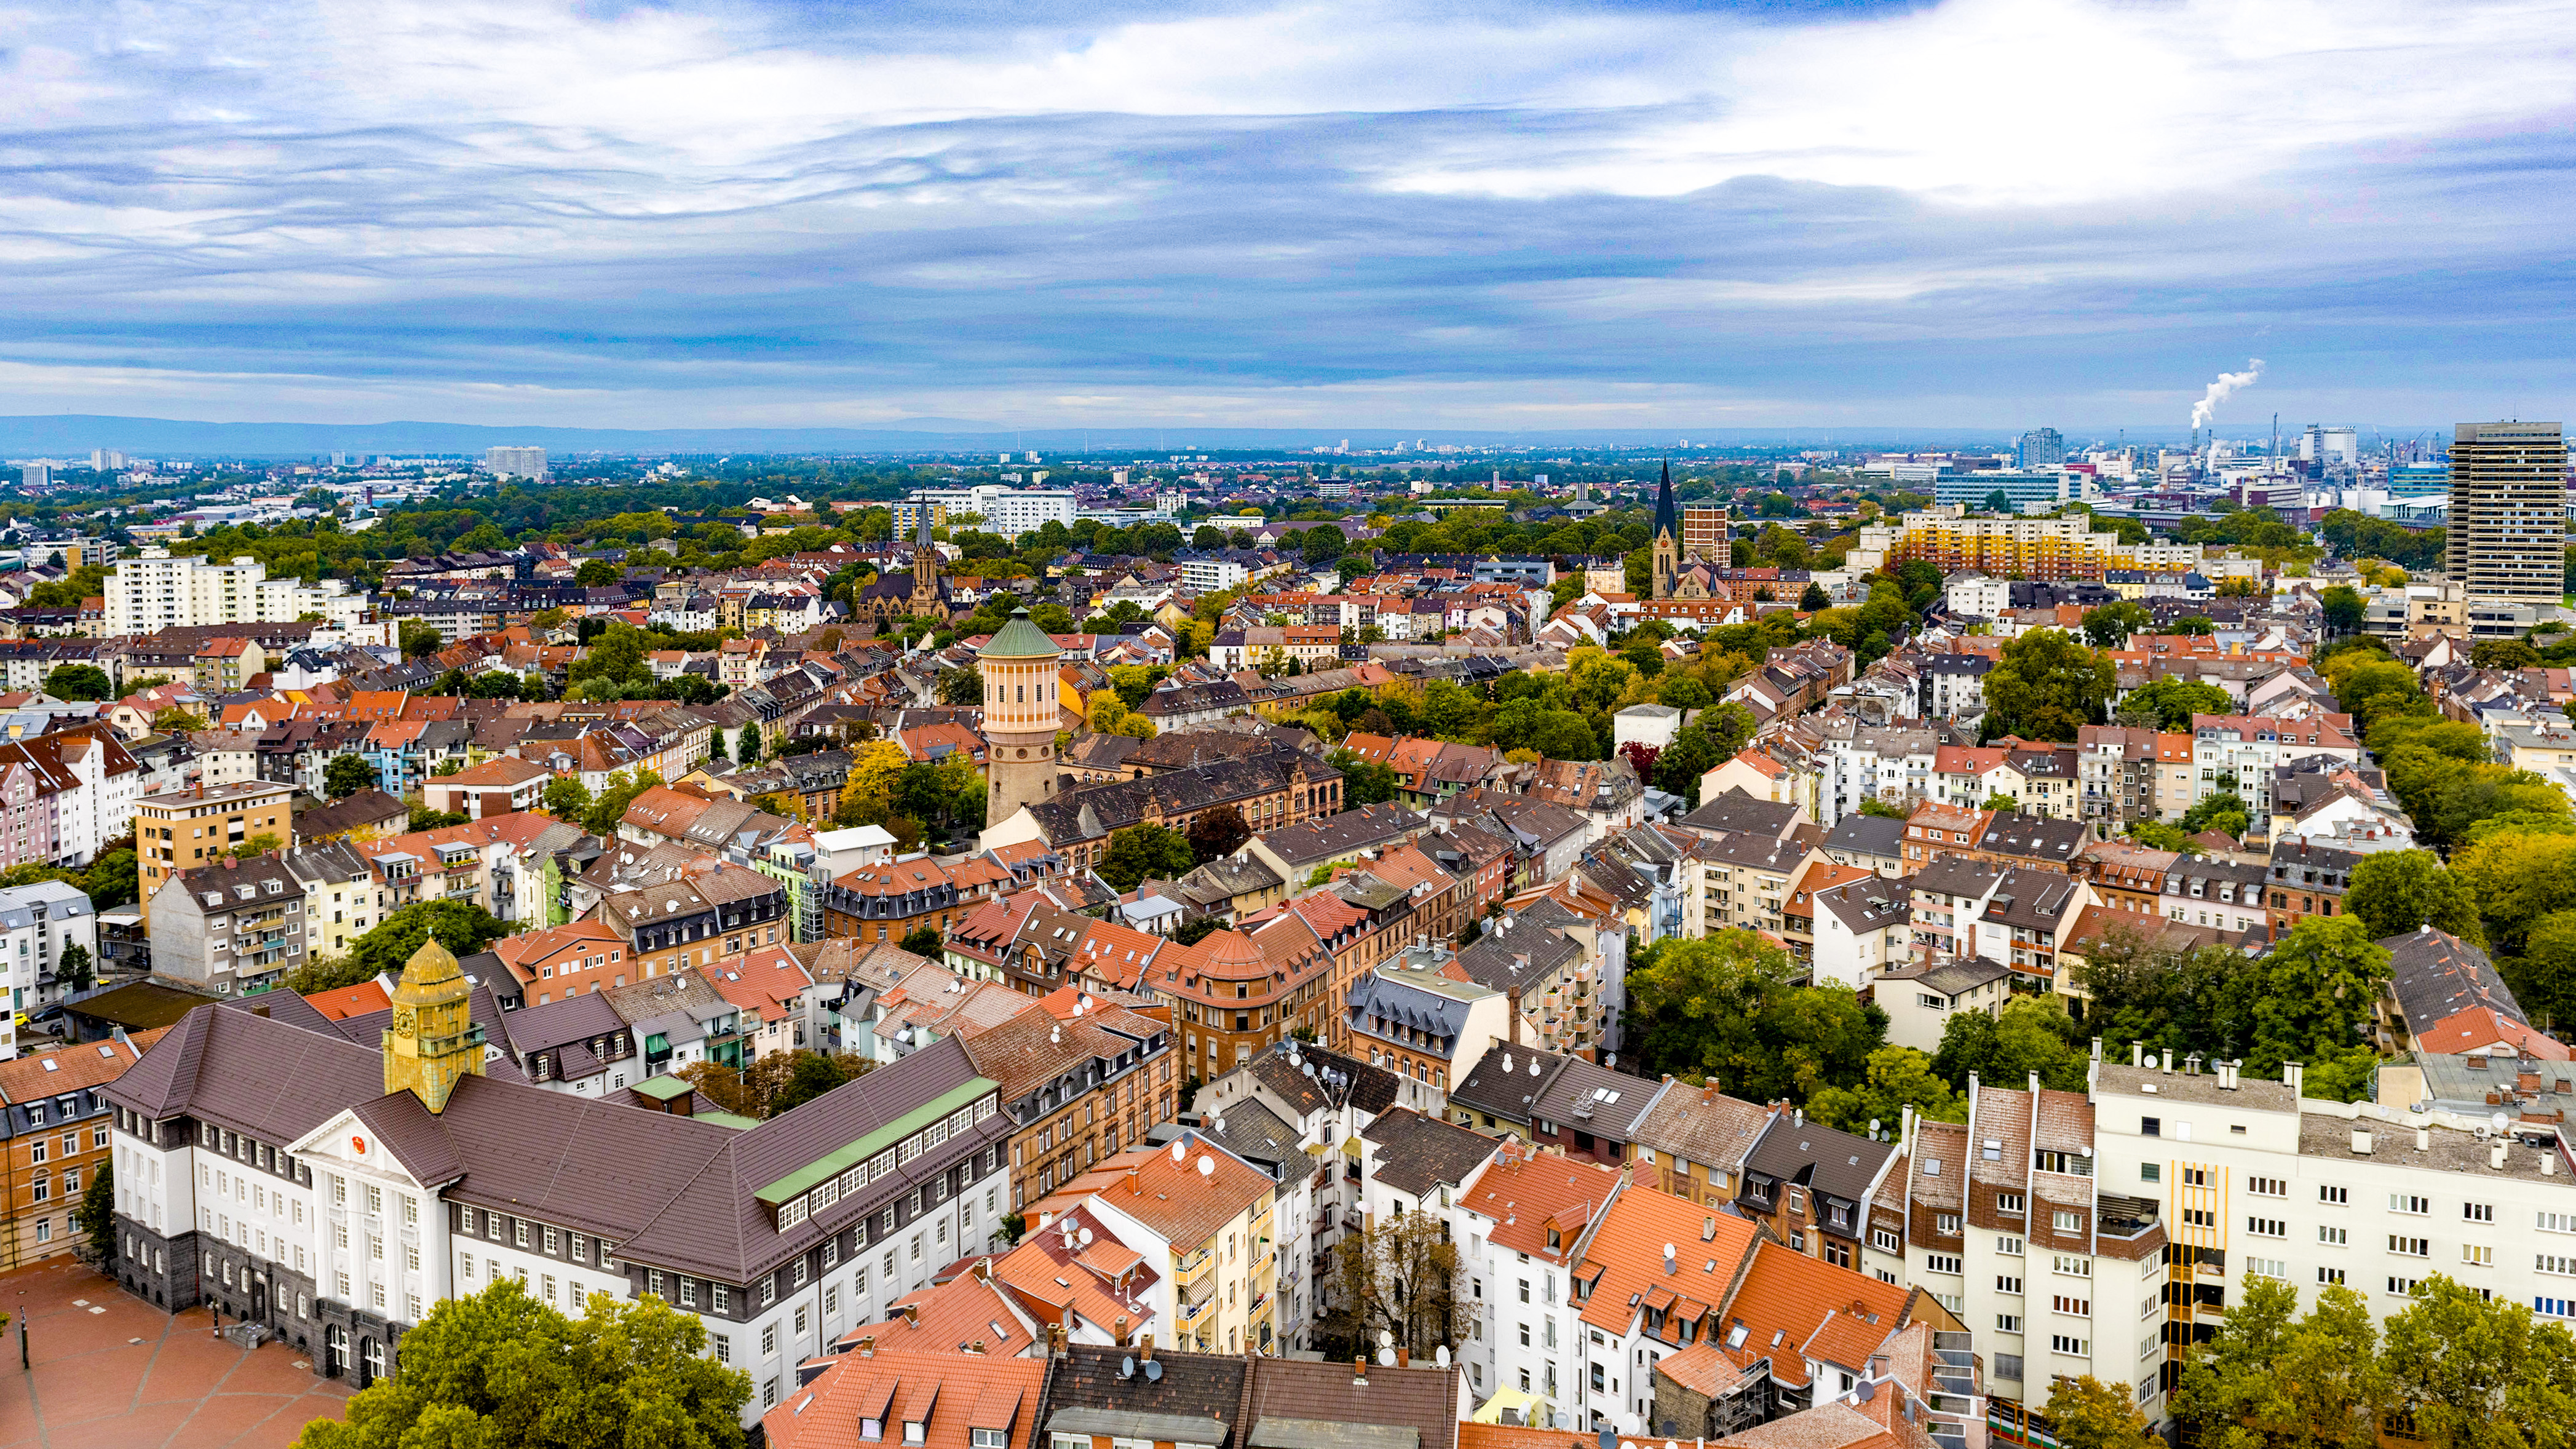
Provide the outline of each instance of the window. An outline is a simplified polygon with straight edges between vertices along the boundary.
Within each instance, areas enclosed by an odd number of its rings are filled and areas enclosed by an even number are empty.
[[[2052,1311],[2072,1316],[2089,1317],[2090,1309],[2089,1300],[2065,1295],[2057,1295],[2052,1298]]]
[[[2429,1199],[2422,1196],[2400,1193],[2390,1193],[2388,1203],[2389,1211],[2410,1215],[2429,1215]]]
[[[2083,1215],[2078,1211],[2060,1211],[2052,1212],[2052,1231],[2063,1234],[2080,1234],[2083,1230]]]
[[[1949,1213],[1936,1214],[1936,1232],[1946,1236],[1955,1236],[1961,1232],[1962,1222],[1960,1215]]]
[[[2084,1338],[2062,1335],[2053,1335],[2051,1339],[2051,1347],[2054,1352],[2064,1355],[2083,1357],[2089,1355],[2089,1344]]]
[[[2003,1256],[2023,1256],[2025,1251],[2024,1240],[2017,1236],[1999,1235],[1996,1240],[1996,1251]]]
[[[730,1340],[726,1335],[712,1334],[710,1340],[714,1360],[721,1364],[730,1364]]]
[[[2318,1232],[2319,1241],[2326,1245],[2343,1246],[2348,1244],[2348,1230],[2340,1226],[2320,1225]]]
[[[2474,1266],[2492,1266],[2494,1261],[2494,1249],[2490,1246],[2464,1245],[2462,1252],[2463,1265]]]
[[[2392,1234],[2388,1238],[2388,1252],[2403,1256],[2429,1257],[2429,1239]]]
[[[2556,1213],[2543,1211],[2536,1214],[2536,1227],[2542,1231],[2562,1233],[2576,1233],[2576,1213]]]
[[[2247,1190],[2250,1195],[2277,1197],[2287,1197],[2288,1185],[2285,1179],[2257,1176],[2247,1178]]]
[[[776,1353],[776,1324],[770,1324],[763,1327],[761,1338],[761,1353],[765,1357]]]
[[[2140,1131],[2142,1136],[2151,1137],[2161,1137],[2161,1119],[2157,1117],[2142,1117]]]
[[[2344,1269],[2321,1267],[2317,1268],[2317,1281],[2322,1286],[2342,1285],[2345,1281]]]
[[[2142,1182],[2161,1182],[2161,1164],[2153,1163],[2141,1164],[2140,1175]]]
[[[2493,1204],[2477,1203],[2463,1203],[2463,1218],[2467,1221],[2486,1223],[2495,1222]]]
[[[1899,1235],[1890,1230],[1874,1228],[1871,1234],[1871,1245],[1878,1250],[1888,1252],[1896,1252],[1900,1250],[1901,1242]]]
[[[2390,1295],[2410,1297],[2415,1293],[2418,1287],[2418,1280],[2392,1275],[2386,1279],[2386,1290]]]
[[[2091,1259],[2079,1255],[2052,1254],[2052,1271],[2061,1275],[2090,1278],[2092,1270]]]
[[[2021,1329],[2021,1321],[2019,1315],[2005,1314],[1998,1314],[1996,1321],[1997,1330],[2005,1332],[2019,1333]]]
[[[1996,1212],[2008,1215],[2022,1215],[2026,1210],[2026,1200],[2023,1194],[2009,1193],[1998,1193],[1995,1200]]]
[[[2286,1237],[2287,1226],[2285,1221],[2260,1217],[2250,1217],[2247,1221],[2247,1231],[2251,1236],[2279,1238]]]
[[[2535,1259],[2535,1272],[2564,1276],[2576,1276],[2576,1256],[2549,1254],[2538,1254]]]
[[[2023,1378],[2023,1360],[2020,1354],[1997,1354],[1994,1360],[1996,1377],[2017,1382]]]
[[[1995,1280],[1996,1290],[2003,1293],[2019,1295],[2024,1291],[2023,1280],[2018,1276],[1998,1275]]]
[[[1962,1273],[1962,1260],[1957,1255],[1927,1254],[1925,1267],[1928,1272],[1956,1275]]]
[[[2326,1204],[2337,1205],[2348,1205],[2348,1188],[2342,1186],[2320,1185],[2318,1192],[2319,1201]]]

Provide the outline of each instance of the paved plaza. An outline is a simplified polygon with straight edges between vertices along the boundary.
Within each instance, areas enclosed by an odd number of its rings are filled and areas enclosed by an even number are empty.
[[[124,1293],[107,1279],[68,1262],[0,1277],[0,1311],[11,1315],[0,1350],[0,1449],[164,1449],[273,1449],[292,1444],[305,1422],[341,1414],[354,1386],[315,1378],[292,1345],[269,1343],[252,1352],[213,1334],[211,1317],[201,1308],[171,1316]],[[20,1369],[16,1319],[27,1317],[30,1369]]]

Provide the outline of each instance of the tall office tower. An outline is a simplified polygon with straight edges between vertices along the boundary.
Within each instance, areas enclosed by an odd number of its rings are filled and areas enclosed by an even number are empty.
[[[2523,599],[2556,603],[2563,595],[2567,447],[2561,423],[2506,421],[2457,425],[2452,453],[2446,570],[2469,599]]]
[[[488,448],[485,461],[486,470],[501,478],[516,477],[539,480],[547,474],[547,453],[543,447],[502,447]]]
[[[2024,471],[2060,467],[2064,461],[2065,451],[2063,436],[2054,428],[2039,428],[2027,432],[2020,438],[2017,453],[2017,467]]]

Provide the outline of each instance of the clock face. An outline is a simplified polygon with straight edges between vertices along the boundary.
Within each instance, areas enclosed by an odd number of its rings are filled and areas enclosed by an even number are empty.
[[[410,1007],[397,1007],[392,1014],[392,1028],[398,1032],[409,1032],[415,1028],[415,1013]]]

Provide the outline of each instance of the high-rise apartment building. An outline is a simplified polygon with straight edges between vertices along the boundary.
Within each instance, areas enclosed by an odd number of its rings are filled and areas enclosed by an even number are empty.
[[[106,633],[117,636],[150,634],[166,628],[249,622],[292,622],[307,614],[319,614],[342,628],[356,628],[367,621],[368,601],[364,593],[351,593],[343,580],[327,579],[310,586],[295,578],[269,579],[263,564],[251,557],[238,557],[227,563],[194,556],[171,556],[165,548],[145,548],[138,557],[119,560],[108,576],[106,587]]]
[[[2016,461],[2018,468],[2026,471],[2056,469],[2065,461],[2064,439],[2058,430],[2051,428],[2038,428],[2027,432],[2019,439]]]
[[[485,460],[485,470],[500,478],[516,477],[542,480],[547,474],[547,451],[541,447],[523,447],[503,446],[488,449]]]
[[[2446,568],[2467,599],[2512,599],[2555,602],[2563,597],[2567,447],[2561,423],[2503,421],[2457,426],[2453,445]]]
[[[1051,521],[1070,526],[1075,520],[1077,497],[1071,489],[1009,488],[996,485],[977,485],[969,488],[920,490],[913,495],[913,502],[927,502],[944,509],[949,516],[976,514],[982,522],[970,526],[1008,538],[1036,530]]]

